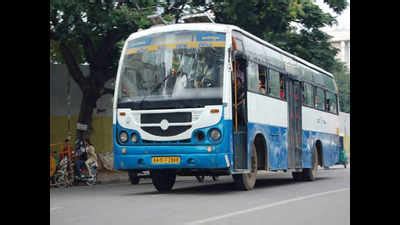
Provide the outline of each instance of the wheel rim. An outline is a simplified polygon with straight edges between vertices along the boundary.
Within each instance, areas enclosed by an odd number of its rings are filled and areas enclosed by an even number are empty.
[[[251,159],[251,173],[248,173],[247,175],[249,179],[251,179],[255,177],[257,173],[257,159],[255,155],[256,153],[256,151],[254,151],[252,156]]]

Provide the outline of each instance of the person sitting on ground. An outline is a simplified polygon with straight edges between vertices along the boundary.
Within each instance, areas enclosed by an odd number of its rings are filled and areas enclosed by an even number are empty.
[[[72,159],[72,148],[69,142],[69,138],[65,139],[64,143],[64,147],[63,148],[61,152],[60,150],[59,157],[60,159],[64,159],[62,158],[67,157],[69,161],[70,160]]]

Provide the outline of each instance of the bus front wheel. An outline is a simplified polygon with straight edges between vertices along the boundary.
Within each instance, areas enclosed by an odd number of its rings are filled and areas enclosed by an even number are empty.
[[[234,174],[233,177],[236,187],[241,190],[250,190],[254,188],[256,182],[257,168],[257,157],[256,148],[254,144],[252,146],[251,169],[251,171],[250,173],[242,174]]]
[[[160,192],[167,192],[171,190],[175,182],[176,178],[176,173],[172,171],[164,170],[152,170],[151,172],[150,170],[153,186]]]
[[[128,171],[129,179],[131,183],[131,184],[135,185],[139,183],[140,179],[140,178],[137,173],[136,171]]]

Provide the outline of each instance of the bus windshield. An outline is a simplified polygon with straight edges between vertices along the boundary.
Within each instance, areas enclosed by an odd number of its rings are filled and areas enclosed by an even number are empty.
[[[206,99],[217,99],[222,100],[222,89],[225,35],[224,33],[195,31],[177,31],[156,34],[143,37],[129,41],[126,50],[121,67],[121,72],[118,93],[118,103],[121,107],[126,106],[137,109],[157,108],[157,104],[165,105],[167,103],[188,103],[188,100],[196,100],[190,102],[201,102]],[[184,106],[180,105],[179,107],[192,107],[190,106]]]

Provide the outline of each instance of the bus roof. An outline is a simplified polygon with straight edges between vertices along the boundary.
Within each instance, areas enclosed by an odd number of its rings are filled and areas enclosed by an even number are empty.
[[[275,46],[238,27],[234,25],[223,24],[213,23],[178,23],[180,24],[162,25],[154,26],[148,29],[139,31],[131,34],[128,39],[129,40],[140,37],[156,33],[167,32],[181,30],[203,30],[216,32],[220,32],[237,31],[254,40],[290,58],[295,61],[300,63],[326,75],[332,78],[334,77],[332,74],[317,66],[306,61],[306,60],[302,59]]]

